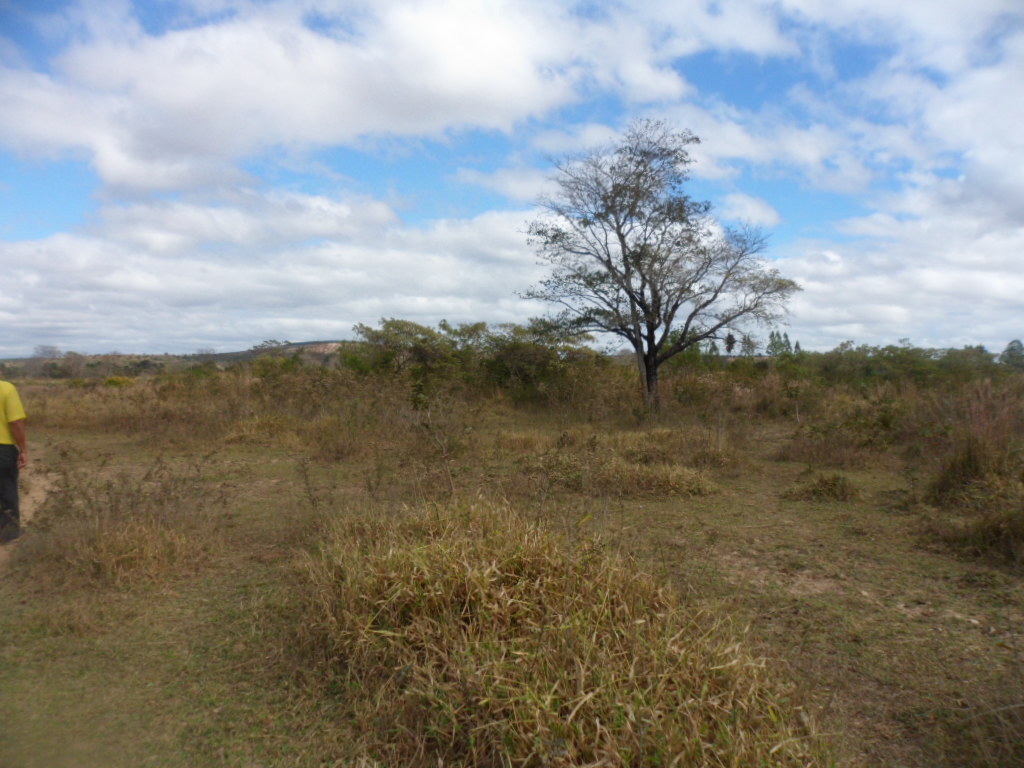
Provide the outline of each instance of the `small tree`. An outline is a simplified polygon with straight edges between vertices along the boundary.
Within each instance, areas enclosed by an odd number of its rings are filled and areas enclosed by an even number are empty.
[[[455,356],[456,348],[452,339],[438,331],[411,321],[392,318],[381,319],[379,329],[362,324],[354,325],[354,331],[364,341],[370,369],[387,371],[394,373],[411,372],[415,378],[419,379],[451,370],[457,361]]]
[[[998,359],[1000,363],[1016,370],[1024,370],[1024,345],[1020,340],[1016,339],[1011,341],[1000,355]]]
[[[634,352],[648,408],[659,406],[658,373],[663,362],[704,341],[723,340],[749,322],[767,323],[778,319],[797,285],[764,265],[760,258],[766,239],[754,229],[731,230],[720,226],[709,216],[710,204],[693,200],[683,191],[691,161],[687,148],[699,140],[690,132],[674,132],[663,122],[645,120],[632,123],[620,144],[556,163],[558,194],[540,202],[547,214],[530,224],[529,236],[540,257],[552,266],[551,276],[523,295],[564,305],[557,321],[583,331],[611,333],[627,340]]]
[[[37,345],[34,349],[34,356],[38,358],[53,359],[58,358],[62,356],[61,350],[57,347],[52,345]]]
[[[752,336],[744,335],[741,342],[741,354],[746,357],[752,357],[757,353],[758,343]]]

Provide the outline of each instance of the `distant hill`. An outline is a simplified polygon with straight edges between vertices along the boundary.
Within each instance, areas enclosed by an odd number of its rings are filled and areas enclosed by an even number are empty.
[[[255,359],[262,356],[288,356],[299,355],[306,363],[320,365],[328,363],[344,347],[355,342],[336,340],[319,340],[302,342],[265,343],[246,350],[227,352],[200,352],[189,354],[84,354],[68,352],[53,356],[39,356],[1,359],[9,378],[92,378],[119,375],[134,376],[181,370],[197,365],[210,364],[222,367]]]

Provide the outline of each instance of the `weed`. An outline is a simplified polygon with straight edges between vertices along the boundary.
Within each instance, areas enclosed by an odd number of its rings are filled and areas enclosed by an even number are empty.
[[[985,381],[802,378],[768,362],[749,360],[742,369],[666,372],[664,411],[629,419],[637,378],[629,366],[565,366],[525,404],[509,391],[439,380],[418,389],[410,376],[275,363],[136,377],[130,387],[102,386],[110,371],[90,380],[24,382],[42,465],[47,436],[105,446],[113,461],[70,455],[50,462],[62,477],[19,545],[2,551],[13,577],[0,580],[0,655],[9,661],[0,706],[18,739],[27,722],[83,723],[79,689],[49,710],[42,704],[80,678],[82,691],[110,684],[112,657],[146,668],[176,632],[195,679],[172,657],[157,677],[124,675],[136,698],[106,697],[121,744],[145,739],[142,723],[156,720],[188,744],[164,743],[150,762],[163,765],[341,765],[496,764],[516,754],[520,765],[669,765],[673,739],[692,728],[682,763],[773,764],[761,725],[790,711],[760,688],[766,673],[739,650],[713,660],[728,644],[705,611],[750,622],[749,645],[791,669],[856,764],[987,768],[1020,761],[1020,678],[1005,661],[1014,633],[993,634],[994,613],[1020,617],[1019,571],[990,567],[998,582],[971,584],[962,573],[982,567],[920,545],[920,520],[882,506],[886,497],[925,512],[930,530],[961,552],[1020,562],[1024,380],[1016,374]],[[632,579],[643,564],[686,590],[692,626],[671,594],[648,599]],[[329,544],[305,564],[299,589],[279,572],[293,550],[324,534]],[[661,639],[671,626],[688,641],[706,628],[710,645],[689,650],[701,670],[688,670]],[[231,456],[231,498],[204,465],[202,454],[219,445]],[[767,461],[793,427],[796,434],[776,455],[809,465],[818,474]],[[559,527],[550,558],[535,555],[546,524]],[[130,613],[148,641],[118,639]],[[510,499],[534,524],[489,505],[491,499]],[[745,680],[750,697],[730,699],[728,680]],[[403,507],[437,499],[443,505],[409,517]],[[643,557],[605,567],[608,550]],[[860,466],[856,487],[831,471]],[[779,505],[783,493],[826,503]],[[48,683],[47,663],[58,656],[65,661]],[[269,601],[257,616],[245,594]],[[103,765],[142,765],[128,755]],[[603,543],[586,538],[593,528],[609,534]],[[354,527],[337,526],[341,504]],[[720,662],[740,675],[722,682]],[[162,617],[153,597],[176,610]],[[209,618],[244,613],[235,624]],[[671,686],[685,679],[689,698]],[[161,452],[181,460],[152,461]]]

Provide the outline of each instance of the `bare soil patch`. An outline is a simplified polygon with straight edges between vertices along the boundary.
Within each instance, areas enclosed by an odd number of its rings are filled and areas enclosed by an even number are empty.
[[[40,452],[34,451],[33,460],[28,469],[23,471],[20,476],[21,487],[20,504],[21,524],[23,531],[29,524],[46,497],[48,491],[52,485],[52,479],[47,473]],[[18,540],[4,544],[0,544],[0,569],[5,568],[14,549],[18,544]]]

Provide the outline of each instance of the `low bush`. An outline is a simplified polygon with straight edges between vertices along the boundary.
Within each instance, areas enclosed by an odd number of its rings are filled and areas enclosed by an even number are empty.
[[[422,511],[386,520],[356,517],[337,524],[321,551],[302,562],[303,606],[291,645],[296,675],[346,706],[344,717],[357,718],[365,755],[383,765],[494,768],[510,766],[808,766],[826,764],[817,739],[781,687],[767,678],[762,664],[749,657],[712,616],[682,604],[677,596],[638,571],[635,563],[612,557],[592,539],[572,545],[505,509],[461,507]]]

